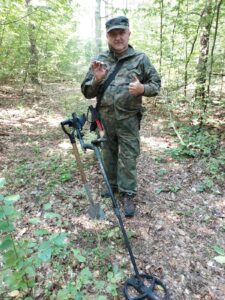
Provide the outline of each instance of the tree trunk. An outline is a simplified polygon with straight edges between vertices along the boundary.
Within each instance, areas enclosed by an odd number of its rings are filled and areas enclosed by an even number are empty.
[[[5,32],[6,27],[5,26],[3,22],[1,29],[2,29],[0,40],[0,47],[2,45]],[[8,11],[5,19],[6,21],[7,19],[7,18],[9,14],[9,13]]]
[[[170,81],[170,79],[171,69],[174,63],[174,52],[175,38],[175,34],[178,21],[180,14],[180,2],[178,1],[177,15],[173,27],[171,39],[171,51],[170,66],[168,72],[168,81]]]
[[[210,33],[212,22],[212,0],[207,0],[207,1],[203,10],[202,15],[202,28],[200,36],[200,49],[199,58],[197,66],[197,72],[196,85],[195,96],[196,100],[200,100],[201,106],[204,107],[205,98],[206,94],[205,95],[206,90],[207,70],[208,57],[209,49],[209,45]]]
[[[101,0],[96,0],[95,18],[95,35],[96,45],[96,49],[97,53],[101,52],[102,47],[101,34]]]
[[[213,37],[213,43],[210,54],[210,62],[209,67],[208,82],[207,91],[207,95],[209,98],[210,90],[211,80],[213,64],[214,60],[213,58],[216,41],[218,29],[219,19],[221,5],[223,1],[224,0],[219,0],[219,1],[216,6],[216,20],[215,29]],[[207,107],[207,104],[204,109],[205,111]]]
[[[184,94],[186,98],[187,93],[188,77],[188,62],[189,64],[188,55],[188,39],[189,35],[188,30],[188,26],[185,26],[185,62],[184,79]],[[188,24],[189,6],[189,1],[187,0],[186,3],[186,24]]]
[[[194,51],[195,45],[197,40],[200,27],[202,22],[202,19],[203,11],[201,15],[200,14],[200,19],[198,23],[198,27],[197,27],[195,36],[194,37],[193,41],[191,45],[191,49],[188,55],[187,50],[187,43],[186,41],[185,54],[185,62],[184,79],[184,93],[186,97],[186,90],[188,82],[188,66],[192,55]],[[186,40],[188,39],[187,32],[186,34]],[[187,9],[188,11],[188,6]]]
[[[38,60],[39,62],[38,55],[38,51],[36,43],[36,28],[34,24],[33,24],[28,15],[28,28],[29,44],[29,49],[30,57],[28,65],[28,69],[27,71],[32,83],[35,84],[40,84],[39,80],[38,65]],[[32,0],[25,0],[25,2],[27,9],[28,14],[29,16],[32,12],[32,6],[30,5],[31,1]]]
[[[223,72],[224,70],[224,75],[223,73],[221,74],[221,78],[220,93],[219,98],[220,100],[223,99],[223,93],[224,87],[223,89],[224,84],[225,72],[225,67],[224,69],[225,63],[225,49],[224,49],[222,61],[221,63],[223,67],[222,71]]]
[[[113,11],[112,7],[113,9],[113,4],[112,0],[106,0],[104,1],[105,5],[105,18],[108,19],[112,18],[113,16]]]
[[[164,8],[164,0],[161,0],[160,3],[160,49],[159,66],[159,73],[161,74],[162,61],[163,51],[163,24]]]

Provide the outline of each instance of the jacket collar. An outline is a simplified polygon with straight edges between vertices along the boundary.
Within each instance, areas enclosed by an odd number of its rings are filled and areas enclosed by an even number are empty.
[[[113,50],[111,47],[110,52],[110,53],[112,57],[116,60],[121,60],[128,57],[135,55],[135,51],[133,47],[130,45],[128,45],[128,48],[124,51],[125,52],[121,54],[123,55],[118,56]]]

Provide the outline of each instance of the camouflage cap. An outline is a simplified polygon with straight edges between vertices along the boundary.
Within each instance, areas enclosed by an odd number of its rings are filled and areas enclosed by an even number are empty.
[[[112,30],[115,29],[129,29],[129,21],[127,17],[123,16],[117,16],[119,17],[115,17],[107,21],[105,25],[106,27],[106,31],[107,33]]]

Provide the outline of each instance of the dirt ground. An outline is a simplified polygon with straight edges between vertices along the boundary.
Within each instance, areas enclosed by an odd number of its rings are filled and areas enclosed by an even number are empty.
[[[136,200],[136,216],[131,219],[124,219],[126,229],[134,232],[131,241],[138,267],[142,271],[156,274],[168,287],[171,293],[171,299],[178,300],[225,300],[225,266],[212,259],[217,255],[212,247],[218,245],[225,250],[225,186],[221,184],[215,187],[214,192],[206,191],[198,192],[199,183],[207,176],[205,167],[201,160],[196,158],[173,159],[165,150],[174,146],[174,138],[171,134],[166,116],[161,113],[162,107],[153,105],[148,107],[142,122],[141,135],[141,152],[138,162],[138,196]],[[23,95],[17,89],[6,86],[0,88],[0,156],[1,172],[0,177],[6,177],[9,181],[10,192],[20,194],[22,199],[17,205],[23,216],[17,223],[18,237],[29,236],[33,229],[32,225],[27,222],[28,218],[39,216],[42,212],[38,201],[40,197],[46,201],[54,203],[55,212],[60,212],[66,222],[65,228],[74,234],[78,225],[85,228],[93,226],[93,222],[88,219],[86,208],[85,199],[78,202],[73,199],[79,200],[79,191],[83,188],[77,169],[74,173],[75,177],[61,185],[57,185],[52,194],[45,194],[45,181],[51,174],[46,173],[32,174],[30,181],[17,182],[15,170],[18,165],[30,161],[30,168],[20,172],[32,172],[37,159],[44,162],[49,157],[60,154],[62,158],[66,156],[70,148],[70,144],[59,126],[60,122],[67,117],[65,109],[70,110],[68,99],[79,92],[71,85],[51,84],[43,86],[43,91],[36,92],[32,89],[27,89]],[[89,170],[89,177],[91,186],[98,195],[102,185],[101,175],[94,159],[91,155],[82,156]],[[106,226],[110,223],[116,224],[117,221],[112,211],[110,200],[101,200],[97,195],[97,201],[103,201],[102,205],[106,212],[106,220],[99,221],[99,228]],[[132,274],[133,270],[130,264],[127,251],[121,245],[121,250],[116,254],[115,259],[120,260],[126,258],[128,262],[127,274]],[[74,215],[73,208],[78,208],[78,213]],[[53,228],[55,224],[45,224]],[[77,108],[73,105],[71,112]]]

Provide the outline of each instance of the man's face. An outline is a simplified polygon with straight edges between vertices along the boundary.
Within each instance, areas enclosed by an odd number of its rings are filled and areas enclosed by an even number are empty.
[[[128,47],[130,32],[128,29],[113,29],[107,33],[107,38],[109,46],[113,48],[116,53],[120,54],[124,52]]]

